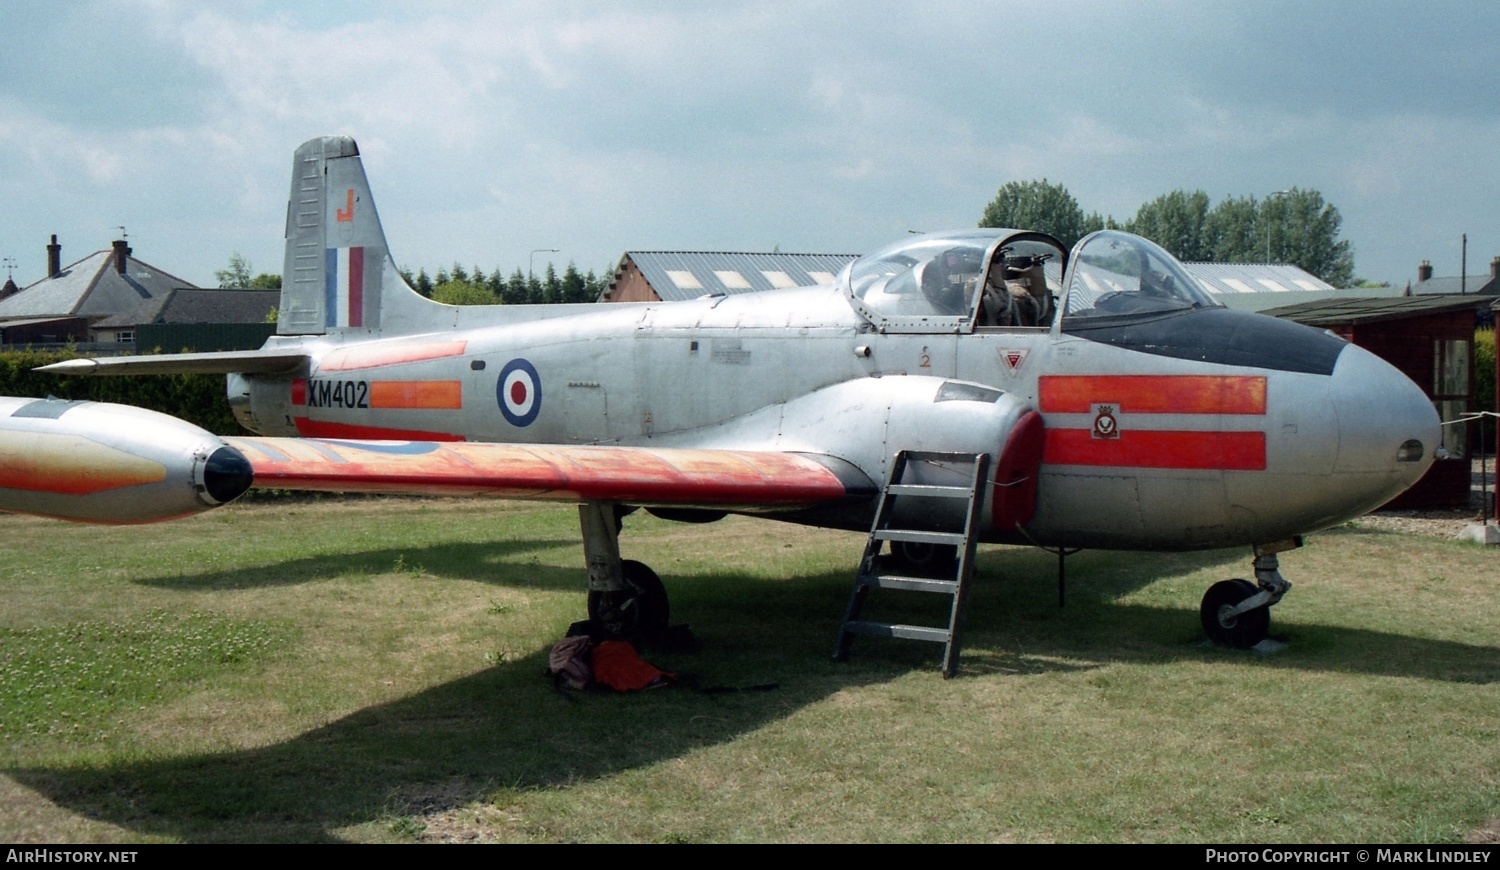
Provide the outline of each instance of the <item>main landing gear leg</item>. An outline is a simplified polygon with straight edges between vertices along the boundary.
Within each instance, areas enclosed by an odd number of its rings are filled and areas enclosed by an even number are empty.
[[[1293,585],[1279,574],[1278,553],[1302,546],[1302,538],[1298,536],[1289,540],[1256,546],[1253,564],[1256,584],[1240,578],[1222,581],[1211,586],[1202,600],[1200,616],[1205,633],[1215,644],[1244,649],[1254,647],[1267,637],[1269,629],[1269,607],[1277,603]]]
[[[669,604],[663,584],[652,570],[640,562],[620,559],[618,540],[621,523],[616,504],[604,502],[590,502],[578,506],[588,575],[588,615],[612,637],[639,642],[660,635],[669,624]]]

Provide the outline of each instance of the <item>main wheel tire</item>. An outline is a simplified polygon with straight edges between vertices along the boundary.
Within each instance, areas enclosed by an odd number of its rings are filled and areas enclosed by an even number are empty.
[[[665,588],[657,574],[644,564],[633,560],[622,560],[622,574],[626,588],[616,592],[589,591],[587,604],[589,617],[613,638],[635,641],[649,640],[663,633],[668,626],[670,618],[669,603]]]
[[[1202,601],[1200,615],[1203,628],[1210,640],[1219,645],[1241,649],[1251,648],[1266,638],[1269,630],[1269,608],[1264,606],[1236,614],[1229,613],[1233,608],[1259,591],[1255,584],[1243,579],[1232,579],[1216,583],[1208,589]]]
[[[954,564],[958,557],[957,546],[905,541],[892,541],[890,545],[894,569],[922,577],[951,576]]]

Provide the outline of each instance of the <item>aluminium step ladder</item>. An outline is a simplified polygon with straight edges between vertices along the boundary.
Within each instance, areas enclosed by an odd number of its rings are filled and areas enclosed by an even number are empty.
[[[967,592],[972,576],[977,531],[987,484],[988,454],[977,454],[903,450],[897,454],[881,496],[835,648],[834,661],[846,661],[853,634],[921,640],[945,644],[942,670],[945,678],[954,677],[958,669]],[[862,620],[860,616],[871,590],[881,588],[936,593],[952,597],[947,627],[907,625]],[[952,579],[903,576],[884,572],[880,552],[885,541],[950,546],[956,549]],[[953,500],[965,502],[961,530],[904,529],[890,527],[898,499]],[[921,465],[959,469],[970,467],[967,485],[939,485],[905,482],[909,472]]]

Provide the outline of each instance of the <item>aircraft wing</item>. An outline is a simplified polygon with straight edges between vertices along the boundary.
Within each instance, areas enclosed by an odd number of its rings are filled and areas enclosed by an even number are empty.
[[[171,374],[288,374],[298,371],[308,360],[307,353],[298,351],[268,351],[256,350],[200,353],[164,354],[72,359],[40,367],[36,370],[62,375],[148,375]]]
[[[525,500],[622,502],[636,505],[752,510],[794,509],[875,491],[873,483],[850,464],[822,455],[759,451],[601,446],[531,445],[462,442],[353,441],[316,439],[230,437],[223,441],[241,452],[251,464],[256,488],[432,495],[476,495]]]
[[[765,512],[793,510],[875,493],[875,483],[853,465],[830,455],[771,451],[641,447],[239,437],[220,438],[177,418],[133,407],[95,402],[0,397],[0,510],[100,523],[154,522],[200,512],[235,499],[248,488],[489,497],[570,502],[615,502],[641,506]]]

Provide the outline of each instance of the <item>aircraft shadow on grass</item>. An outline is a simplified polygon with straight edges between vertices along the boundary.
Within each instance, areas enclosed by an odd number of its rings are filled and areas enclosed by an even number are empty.
[[[694,654],[647,655],[670,669],[707,669],[717,681],[749,683],[773,674],[780,684],[769,692],[697,693],[681,688],[628,696],[589,693],[566,699],[541,677],[546,650],[352,714],[281,743],[246,750],[130,762],[103,767],[58,766],[8,770],[7,775],[71,811],[148,835],[188,840],[335,840],[338,828],[461,807],[511,791],[563,787],[654,764],[735,739],[849,687],[888,681],[916,669],[938,682],[936,645],[862,640],[848,665],[827,661],[850,578],[835,572],[776,583],[727,573],[678,579],[672,586],[680,612],[697,621],[704,648]],[[1058,610],[1053,586],[1035,576],[1051,564],[1045,555],[1010,552],[981,558],[982,577],[972,600],[961,680],[1097,668],[1113,663],[1153,664],[1208,655],[1239,661],[1253,653],[1203,648],[1195,606],[1159,607],[1117,603],[1118,596],[1150,583],[1163,566],[1151,555],[1071,566],[1069,605]],[[1270,666],[1479,683],[1500,681],[1500,649],[1333,626],[1298,625],[1289,651],[1256,659]],[[1243,552],[1172,555],[1173,565],[1200,568],[1244,562]],[[240,571],[186,578],[192,588],[222,588],[252,581]],[[494,545],[449,545],[416,556],[441,565],[440,555],[496,554]],[[1330,658],[1326,649],[1369,650],[1376,643],[1389,656]],[[1297,639],[1316,634],[1320,652],[1310,661],[1296,655]],[[544,584],[580,583],[575,572],[548,569]],[[295,562],[313,575],[324,566],[317,558]],[[358,556],[380,565],[392,553],[372,551]],[[526,551],[520,544],[499,550],[511,558]]]

